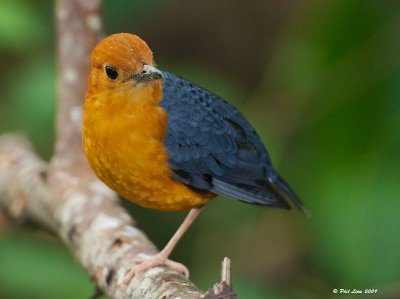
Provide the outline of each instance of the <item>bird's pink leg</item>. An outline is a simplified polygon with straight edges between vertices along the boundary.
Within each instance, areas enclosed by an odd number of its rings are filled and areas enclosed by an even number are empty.
[[[164,248],[157,255],[147,258],[137,258],[133,261],[138,264],[127,273],[123,281],[124,284],[128,284],[133,277],[138,274],[145,271],[150,268],[161,265],[165,265],[175,269],[183,273],[187,277],[189,277],[189,272],[187,268],[183,264],[167,259],[175,247],[178,242],[190,226],[200,213],[203,210],[204,206],[200,207],[192,208],[178,229],[170,240]]]

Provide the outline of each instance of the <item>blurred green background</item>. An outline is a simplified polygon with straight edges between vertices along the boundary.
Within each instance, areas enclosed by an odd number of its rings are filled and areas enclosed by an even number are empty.
[[[247,205],[225,198],[219,198],[211,203],[179,244],[172,257],[185,263],[191,269],[192,281],[205,290],[219,280],[220,262],[225,255],[232,258],[234,287],[240,299],[386,298],[400,298],[400,157],[400,1],[339,0],[333,1],[305,0],[279,0],[217,1],[209,0],[127,1],[104,1],[105,30],[108,34],[123,31],[136,33],[148,42],[160,68],[174,72],[222,96],[239,108],[255,127],[267,145],[275,166],[302,198],[314,215],[308,220],[297,211],[290,212]],[[0,132],[21,131],[29,134],[40,154],[48,159],[52,153],[55,100],[55,71],[53,2],[41,0],[1,0],[0,8]],[[88,298],[94,288],[87,276],[62,244],[55,238],[37,229],[4,224],[0,220],[0,298]],[[125,202],[153,241],[160,247],[166,243],[185,215],[146,210]],[[333,288],[354,289],[378,289],[377,295],[333,295]]]

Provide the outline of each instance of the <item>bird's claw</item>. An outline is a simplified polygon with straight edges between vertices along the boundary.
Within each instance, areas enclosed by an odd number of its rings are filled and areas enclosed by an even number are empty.
[[[126,275],[123,280],[124,285],[130,284],[129,283],[134,276],[146,271],[150,268],[157,266],[167,266],[184,274],[186,278],[189,278],[189,271],[186,266],[180,263],[170,260],[164,256],[160,254],[145,258],[136,258],[132,261],[137,265],[130,270]]]

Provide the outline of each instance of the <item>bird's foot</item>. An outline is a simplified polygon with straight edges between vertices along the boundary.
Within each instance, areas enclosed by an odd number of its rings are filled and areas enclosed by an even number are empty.
[[[166,256],[161,253],[153,256],[142,258],[137,258],[133,260],[137,265],[130,270],[124,278],[123,283],[127,285],[131,280],[134,276],[146,271],[150,268],[157,266],[167,266],[172,268],[184,274],[187,279],[189,276],[189,271],[186,266],[180,263],[170,260]]]

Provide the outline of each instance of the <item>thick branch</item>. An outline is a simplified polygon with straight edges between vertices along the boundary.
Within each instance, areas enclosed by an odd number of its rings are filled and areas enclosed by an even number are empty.
[[[56,173],[65,176],[59,181],[64,181],[61,193],[54,193],[47,183],[46,176],[47,165],[33,153],[28,142],[21,137],[9,136],[2,136],[0,140],[0,208],[4,209],[12,216],[20,221],[29,220],[46,226],[60,235],[92,278],[103,291],[114,298],[138,298],[142,299],[151,298],[199,298],[202,292],[180,274],[166,268],[160,267],[151,269],[142,275],[134,278],[128,286],[124,286],[121,282],[125,274],[134,265],[130,262],[139,254],[156,254],[156,248],[133,224],[131,217],[120,206],[114,193],[96,179],[87,179],[83,177],[73,177],[66,174]]]

